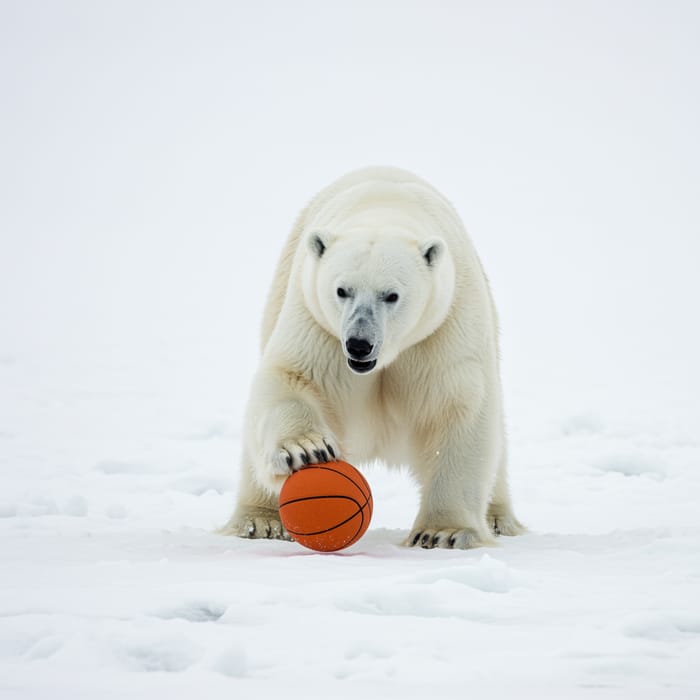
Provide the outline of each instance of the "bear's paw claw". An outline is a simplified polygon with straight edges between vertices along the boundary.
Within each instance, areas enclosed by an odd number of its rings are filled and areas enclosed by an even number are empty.
[[[419,528],[412,531],[404,542],[404,546],[413,547],[419,546],[424,549],[442,548],[453,549],[468,549],[476,547],[483,543],[476,531],[468,528],[464,529],[442,528],[444,529],[430,528],[423,529]]]
[[[278,511],[270,509],[254,508],[248,512],[237,515],[221,530],[222,534],[231,534],[248,539],[277,539],[291,541],[291,537],[284,528],[279,517]]]
[[[495,535],[514,536],[523,534],[528,531],[517,519],[510,510],[491,505],[487,515],[487,523],[490,529]]]
[[[290,473],[311,465],[325,463],[336,458],[338,451],[331,440],[315,432],[292,440],[285,441],[277,451],[276,455],[272,458],[273,472],[277,475],[285,476]]]

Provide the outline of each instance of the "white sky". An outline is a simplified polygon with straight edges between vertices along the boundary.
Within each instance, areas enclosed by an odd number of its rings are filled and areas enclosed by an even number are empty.
[[[455,202],[484,260],[501,313],[506,391],[516,422],[530,402],[570,402],[571,406],[698,423],[700,412],[700,334],[697,330],[700,247],[700,98],[700,5],[693,2],[260,2],[109,2],[0,2],[0,356],[5,362],[32,361],[89,384],[104,365],[124,367],[132,382],[170,381],[175,366],[181,381],[222,394],[234,388],[237,405],[256,363],[258,318],[277,255],[298,210],[321,186],[349,169],[372,163],[402,166],[428,179]]]

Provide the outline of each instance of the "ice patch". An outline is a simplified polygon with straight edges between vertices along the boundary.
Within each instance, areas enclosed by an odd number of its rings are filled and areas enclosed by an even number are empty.
[[[611,473],[618,473],[628,477],[637,476],[645,476],[657,480],[663,480],[667,478],[667,468],[663,462],[657,457],[652,457],[646,454],[626,453],[611,455],[595,462],[593,466],[600,471]]]
[[[215,603],[197,601],[193,601],[176,607],[162,609],[155,613],[155,616],[164,619],[180,619],[192,622],[210,622],[219,620],[226,611],[226,606]]]

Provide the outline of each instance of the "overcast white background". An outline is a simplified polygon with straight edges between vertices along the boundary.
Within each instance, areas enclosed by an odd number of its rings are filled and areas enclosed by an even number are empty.
[[[77,344],[94,361],[134,360],[157,371],[162,352],[187,374],[197,351],[207,358],[196,383],[212,384],[250,374],[255,364],[257,318],[279,248],[297,212],[316,191],[346,170],[369,164],[399,165],[428,178],[456,204],[484,258],[501,312],[508,386],[546,392],[551,384],[566,383],[571,393],[603,388],[608,398],[632,394],[651,410],[681,411],[680,400],[700,394],[699,373],[692,368],[700,349],[696,322],[699,204],[698,6],[694,3],[151,3],[4,2],[2,29],[2,327],[4,353],[51,347],[51,362],[66,361]]]
[[[367,165],[393,165],[412,170],[440,189],[457,207],[483,259],[501,316],[503,367],[509,430],[515,441],[512,469],[518,512],[534,529],[585,528],[601,508],[594,498],[569,524],[548,521],[536,494],[553,504],[577,486],[565,478],[569,465],[615,459],[602,448],[561,443],[533,446],[532,440],[577,433],[633,437],[631,473],[659,472],[640,446],[654,440],[695,449],[691,457],[666,457],[664,475],[695,474],[700,426],[700,334],[698,327],[700,240],[700,4],[691,2],[15,2],[0,0],[0,478],[6,487],[4,543],[19,553],[16,536],[62,531],[62,518],[80,517],[84,532],[99,532],[106,512],[116,513],[126,543],[133,528],[213,527],[232,504],[241,416],[258,353],[259,317],[279,251],[296,215],[317,190],[348,170]],[[205,505],[149,503],[137,464],[213,480],[215,497]],[[684,512],[671,504],[653,525],[688,525],[698,481],[692,476],[677,489],[688,497]],[[113,473],[123,465],[132,478],[112,504],[92,472]],[[409,528],[414,503],[394,509],[377,510],[383,528]],[[600,521],[594,528],[613,529],[626,520],[627,496],[618,483],[602,490],[617,494],[620,522]],[[551,456],[552,472],[528,472],[543,448]],[[29,578],[18,553],[17,581]],[[651,492],[639,513],[662,497]],[[199,438],[173,444],[173,435]],[[524,561],[529,545],[517,544]]]

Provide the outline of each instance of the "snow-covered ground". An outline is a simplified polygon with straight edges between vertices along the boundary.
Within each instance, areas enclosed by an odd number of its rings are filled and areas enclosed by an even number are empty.
[[[700,695],[700,337],[697,326],[700,247],[700,98],[700,12],[694,2],[436,3],[102,3],[17,1],[0,6],[0,698],[382,697],[691,698]],[[530,533],[492,548],[461,552],[402,548],[418,499],[407,475],[363,465],[376,497],[373,524],[361,541],[341,554],[317,555],[293,543],[237,540],[214,534],[230,513],[236,488],[241,416],[256,358],[259,317],[278,251],[297,211],[314,192],[347,169],[374,163],[404,166],[431,180],[460,210],[488,270],[502,318],[503,358],[514,502]]]

